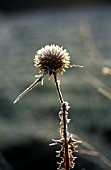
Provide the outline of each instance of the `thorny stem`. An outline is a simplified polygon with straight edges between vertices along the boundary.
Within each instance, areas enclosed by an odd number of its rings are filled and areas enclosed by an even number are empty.
[[[66,117],[66,109],[67,111],[66,107],[67,107],[65,102],[64,102],[62,94],[60,89],[60,85],[58,81],[57,82],[57,78],[56,73],[53,73],[56,86],[59,97],[62,107],[63,113],[63,117],[64,131],[64,138],[65,150],[65,154],[66,158],[65,156],[66,161],[65,159],[66,165],[66,170],[67,170],[71,169],[69,167],[69,162],[68,151],[68,147],[67,132]]]

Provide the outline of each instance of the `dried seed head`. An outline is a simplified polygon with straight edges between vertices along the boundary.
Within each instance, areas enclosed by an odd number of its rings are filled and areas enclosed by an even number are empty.
[[[49,74],[49,76],[53,74],[54,73],[56,73],[56,75],[60,74],[64,74],[62,73],[65,72],[65,69],[70,67],[70,58],[69,53],[65,50],[67,49],[63,49],[63,47],[58,47],[60,46],[56,45],[52,44],[54,45],[47,45],[43,48],[42,48],[39,50],[38,50],[36,55],[35,56],[34,62],[35,64],[33,65],[40,69],[40,72],[47,74]]]
[[[70,65],[70,58],[69,53],[65,50],[67,49],[63,49],[63,47],[60,47],[57,45],[52,44],[54,45],[46,45],[43,49],[43,46],[39,51],[38,49],[36,56],[35,54],[34,62],[35,64],[33,65],[40,69],[41,75],[36,75],[37,79],[25,90],[15,99],[14,103],[15,103],[20,100],[21,96],[22,97],[36,86],[40,82],[42,86],[43,84],[43,80],[45,75],[48,74],[50,77],[53,73],[55,81],[58,85],[58,89],[60,85],[60,81],[56,79],[59,74],[63,74],[64,71],[65,73],[65,69],[71,67],[82,67],[84,66],[76,65]],[[59,96],[61,101],[62,104],[63,102],[63,98]],[[69,108],[68,104],[65,106],[67,107],[66,110],[70,109]]]

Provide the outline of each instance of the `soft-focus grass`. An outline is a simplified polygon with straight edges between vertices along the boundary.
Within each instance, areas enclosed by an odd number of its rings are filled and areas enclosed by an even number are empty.
[[[64,97],[71,105],[69,116],[72,120],[69,126],[69,131],[78,135],[88,141],[92,144],[110,159],[111,159],[111,148],[109,144],[111,139],[108,134],[111,132],[111,101],[103,96],[85,80],[87,77],[87,72],[93,74],[110,88],[111,88],[111,79],[103,76],[101,71],[103,66],[111,66],[111,22],[110,18],[111,14],[111,7],[96,8],[51,10],[43,10],[30,13],[13,14],[7,15],[1,14],[0,19],[0,87],[0,146],[5,147],[10,144],[12,145],[21,141],[26,141],[36,137],[45,138],[51,141],[51,138],[57,138],[59,131],[59,121],[58,114],[60,107],[55,88],[53,78],[49,82],[48,77],[45,78],[43,87],[39,85],[18,102],[16,105],[13,105],[14,98],[35,80],[34,76],[40,72],[33,67],[33,60],[36,50],[47,44],[55,43],[67,49],[71,57],[71,63],[84,65],[84,68],[75,68],[67,71],[64,75],[60,77],[61,81],[61,87]],[[96,52],[94,53],[93,60],[88,55],[84,45],[84,41],[87,41],[87,38],[83,39],[80,32],[80,28],[82,25],[90,27],[92,36],[91,41],[95,44],[95,48],[98,50],[100,55]]]

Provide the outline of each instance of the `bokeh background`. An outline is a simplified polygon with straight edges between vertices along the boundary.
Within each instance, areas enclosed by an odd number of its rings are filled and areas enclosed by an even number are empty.
[[[33,65],[33,61],[36,51],[47,44],[57,44],[66,48],[70,55],[72,64],[79,64],[84,66],[84,68],[76,68],[68,69],[66,73],[60,77],[61,83],[61,89],[65,100],[69,102],[71,107],[69,113],[69,118],[71,118],[71,122],[69,125],[69,132],[73,134],[76,138],[80,137],[84,142],[79,147],[78,159],[76,161],[75,170],[111,170],[111,97],[111,45],[111,7],[110,0],[63,0],[59,0],[53,1],[49,0],[45,1],[25,0],[23,1],[19,0],[0,0],[0,170],[18,170],[57,169],[55,151],[59,149],[57,146],[49,147],[52,138],[59,139],[59,119],[58,114],[60,110],[60,106],[53,78],[49,81],[46,75],[43,86],[39,85],[25,96],[16,104],[14,106],[13,102],[16,97],[20,93],[34,81],[35,77],[39,72]]]

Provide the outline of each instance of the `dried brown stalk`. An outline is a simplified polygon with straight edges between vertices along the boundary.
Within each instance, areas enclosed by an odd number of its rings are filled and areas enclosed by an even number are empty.
[[[61,105],[61,111],[59,112],[60,124],[60,138],[61,136],[60,140],[53,140],[55,139],[51,140],[55,143],[50,144],[50,146],[57,144],[60,144],[61,145],[61,149],[60,151],[56,151],[57,155],[57,157],[60,157],[61,161],[57,163],[59,164],[58,170],[69,170],[70,168],[74,168],[74,160],[77,158],[73,156],[74,151],[75,152],[77,152],[76,148],[78,147],[77,144],[77,143],[81,143],[81,141],[78,141],[72,138],[72,135],[69,135],[68,130],[68,124],[70,121],[70,119],[68,119],[68,112],[69,108],[70,108],[68,103],[66,102],[64,102],[62,94],[60,88],[60,81],[57,80],[56,74],[54,74],[54,78],[56,86],[56,87],[60,101]]]

